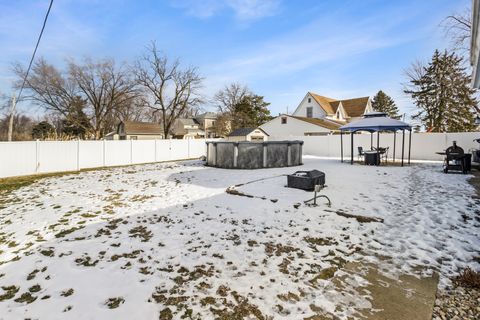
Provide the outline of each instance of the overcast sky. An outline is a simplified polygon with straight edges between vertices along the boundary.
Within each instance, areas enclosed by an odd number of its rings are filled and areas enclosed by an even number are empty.
[[[255,93],[265,96],[265,100],[271,103],[272,114],[294,110],[307,91],[339,99],[374,95],[380,88],[393,97],[403,112],[409,113],[413,104],[402,94],[403,71],[415,59],[428,60],[436,48],[443,49],[450,45],[439,24],[445,16],[463,10],[472,2],[468,0],[299,0],[295,1],[277,0],[55,0],[38,53],[50,62],[61,66],[68,57],[79,59],[87,55],[97,58],[108,57],[129,62],[139,56],[150,41],[155,40],[158,47],[170,56],[179,58],[187,65],[197,66],[205,79],[205,95],[212,95],[227,83],[238,82],[248,85]],[[27,65],[50,0],[0,0],[0,92],[9,95],[13,93],[11,86],[13,78],[10,65],[16,61]],[[31,106],[23,105],[21,111],[32,112]]]

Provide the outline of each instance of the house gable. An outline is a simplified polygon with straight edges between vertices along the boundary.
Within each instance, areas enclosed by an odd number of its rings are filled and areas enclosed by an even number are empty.
[[[307,112],[308,108],[312,108],[312,117],[315,118],[324,118],[327,114],[316,98],[309,91],[302,100],[292,115],[302,117],[307,117]]]
[[[362,98],[358,98],[341,100],[341,102],[348,118],[354,118],[361,117],[371,109],[371,105],[370,98],[368,97],[360,97]]]
[[[347,115],[345,110],[341,101],[336,101],[330,103],[334,112],[333,114],[326,117],[326,118],[337,122],[341,122],[343,123],[347,121]]]

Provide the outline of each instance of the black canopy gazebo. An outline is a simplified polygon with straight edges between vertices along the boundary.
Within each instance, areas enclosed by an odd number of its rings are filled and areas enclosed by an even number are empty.
[[[354,154],[354,133],[361,131],[366,131],[371,133],[371,147],[373,147],[373,133],[377,131],[377,151],[379,148],[379,139],[381,131],[388,131],[394,133],[393,155],[393,159],[395,159],[396,133],[398,131],[402,131],[402,153],[401,164],[403,167],[404,161],[405,137],[405,132],[406,130],[410,132],[409,137],[408,164],[410,164],[411,147],[412,127],[405,122],[388,117],[386,113],[378,112],[370,112],[372,113],[365,114],[363,118],[357,121],[352,122],[340,127],[341,145],[341,160],[343,163],[343,135],[345,132],[351,134],[351,164],[353,164]]]

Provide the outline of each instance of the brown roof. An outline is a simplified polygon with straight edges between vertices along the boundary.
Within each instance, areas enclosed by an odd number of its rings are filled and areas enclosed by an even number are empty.
[[[290,116],[292,117],[299,120],[307,122],[312,124],[317,125],[330,130],[336,130],[343,125],[332,121],[317,118],[313,118],[294,116]]]
[[[363,115],[369,99],[369,97],[360,97],[362,98],[357,98],[345,100],[341,100],[342,105],[345,111],[349,117],[359,117]]]
[[[335,114],[341,102],[344,109],[348,117],[358,117],[363,115],[365,111],[369,97],[354,98],[352,99],[338,100],[318,95],[314,93],[310,92],[309,93],[324,110],[329,116]]]
[[[332,102],[336,101],[336,99],[330,98],[323,96],[310,92],[309,91],[310,94],[316,101],[325,111],[328,114],[334,114],[336,111],[333,110],[331,105],[330,102]]]
[[[159,135],[163,134],[162,126],[160,124],[156,123],[143,122],[125,121],[124,124],[124,129],[126,134],[136,134],[155,135]]]

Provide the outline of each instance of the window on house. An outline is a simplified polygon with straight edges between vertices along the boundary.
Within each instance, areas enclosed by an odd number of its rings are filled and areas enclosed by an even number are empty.
[[[311,98],[308,98],[308,103],[311,103]]]
[[[337,119],[339,119],[340,115],[339,111],[337,111],[336,116]]]
[[[308,118],[312,118],[313,116],[313,107],[307,107],[306,110],[306,115]]]
[[[281,124],[287,124],[287,117],[282,117],[281,120]]]

